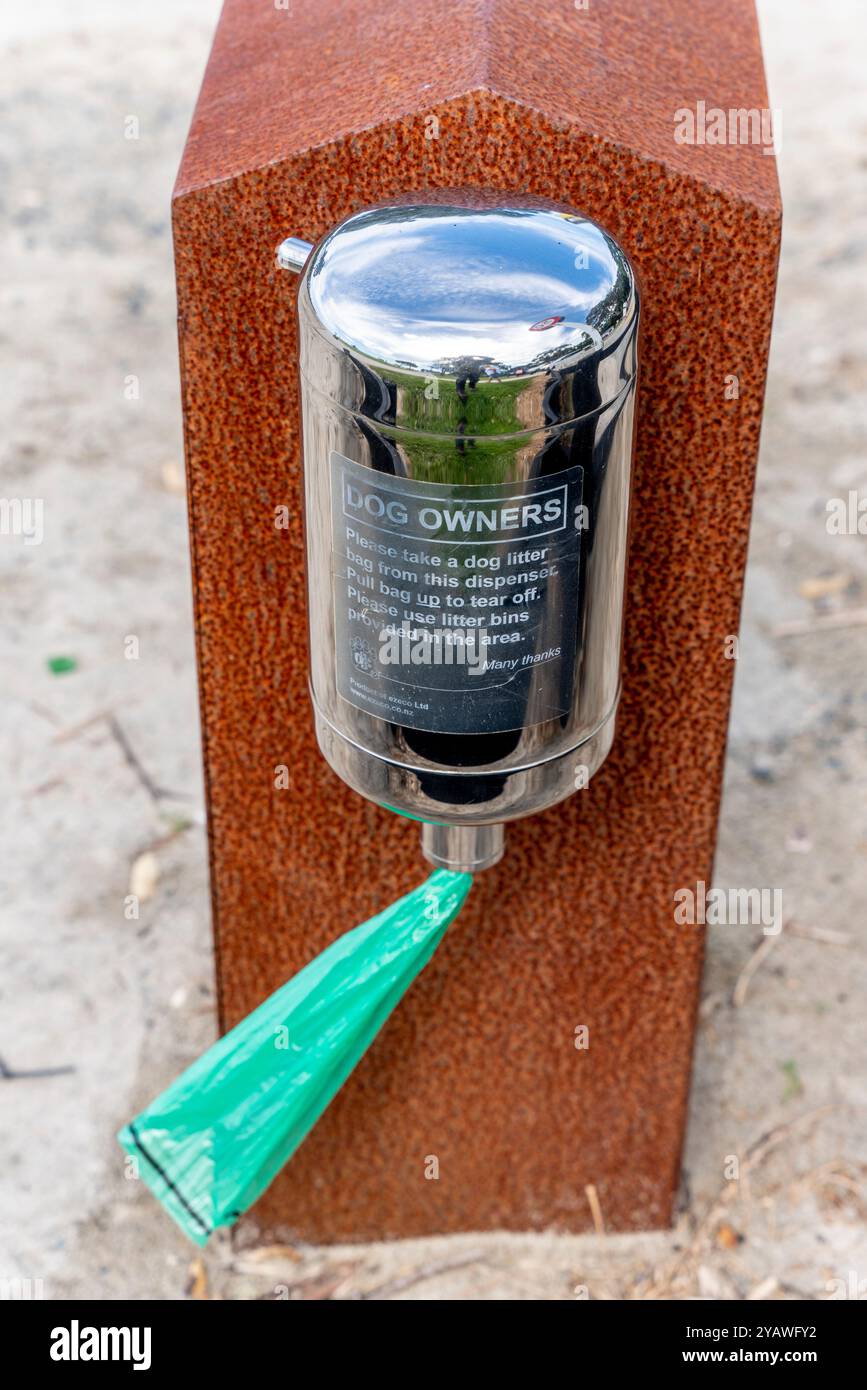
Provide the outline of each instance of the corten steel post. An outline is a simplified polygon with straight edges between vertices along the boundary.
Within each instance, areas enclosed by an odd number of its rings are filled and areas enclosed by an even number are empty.
[[[315,747],[307,679],[294,277],[275,268],[273,250],[287,234],[315,240],[347,213],[406,190],[467,185],[528,192],[569,203],[601,222],[622,244],[643,278],[644,316],[623,696],[613,753],[590,787],[544,814],[512,826],[505,860],[478,878],[466,911],[341,1094],[255,1211],[260,1222],[314,1240],[364,1239],[483,1228],[584,1228],[592,1223],[584,1186],[594,1183],[608,1229],[648,1228],[669,1222],[683,1136],[702,949],[700,929],[674,924],[674,890],[711,877],[733,670],[725,639],[737,632],[781,225],[774,159],[757,143],[677,143],[676,111],[768,107],[752,0],[593,1],[588,10],[507,0],[320,4],[283,11],[261,0],[227,0],[178,178],[174,209],[187,458],[221,1022],[231,1027],[333,938],[421,881],[418,828],[354,796],[328,768]],[[428,1155],[439,1159],[439,1180],[425,1180]],[[589,1049],[575,1047],[578,1025],[589,1027]],[[289,528],[274,525],[280,507],[289,507]]]

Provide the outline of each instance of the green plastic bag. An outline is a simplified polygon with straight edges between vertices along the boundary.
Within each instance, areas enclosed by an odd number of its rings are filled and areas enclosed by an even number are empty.
[[[470,890],[472,876],[437,869],[424,884],[333,943],[204,1054],[118,1135],[119,1143],[138,1161],[140,1174],[168,1212],[192,1240],[202,1246],[216,1228],[231,1225],[262,1194],[322,1114],[417,975],[427,963]]]

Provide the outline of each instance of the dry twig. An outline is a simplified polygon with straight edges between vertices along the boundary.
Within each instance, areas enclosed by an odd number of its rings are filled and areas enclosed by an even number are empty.
[[[671,1297],[675,1281],[686,1277],[689,1270],[697,1266],[702,1251],[713,1238],[714,1233],[737,1196],[742,1183],[772,1152],[790,1139],[799,1129],[814,1124],[834,1110],[836,1106],[827,1106],[805,1113],[788,1123],[777,1126],[759,1137],[747,1150],[740,1164],[740,1181],[727,1181],[716,1199],[696,1226],[692,1239],[681,1252],[655,1272],[654,1281],[644,1296],[650,1299]]]
[[[867,607],[850,608],[843,611],[820,615],[812,618],[791,620],[780,624],[772,629],[772,637],[783,638],[810,634],[815,631],[844,629],[854,627],[867,626]]]
[[[429,1263],[361,1294],[361,1299],[379,1301],[389,1299],[394,1295],[418,1283],[481,1261],[485,1258],[483,1251],[475,1251],[455,1259]]]
[[[804,927],[793,924],[789,924],[786,929],[789,934],[804,939],[814,941],[819,943],[844,947],[849,946],[851,939],[849,934],[828,929],[812,927]]]
[[[589,1184],[585,1186],[585,1192],[593,1219],[595,1232],[599,1235],[605,1235],[605,1225],[601,1205],[595,1184]]]
[[[737,1008],[742,1006],[745,1001],[750,982],[754,974],[771,952],[775,944],[780,938],[781,934],[774,936],[765,936],[760,944],[753,953],[742,970],[739,976],[732,994],[732,1005]]]

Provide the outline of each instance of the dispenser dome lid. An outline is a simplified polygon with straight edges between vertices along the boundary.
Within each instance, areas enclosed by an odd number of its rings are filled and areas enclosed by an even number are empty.
[[[412,378],[448,380],[486,388],[529,377],[546,389],[546,407],[532,423],[541,426],[574,418],[616,397],[634,373],[634,354],[614,350],[637,327],[638,295],[635,277],[626,255],[614,239],[590,219],[557,205],[511,195],[470,192],[421,194],[358,212],[341,223],[318,244],[305,267],[302,293],[308,295],[316,330],[387,383],[412,391]],[[427,429],[434,423],[426,411]]]

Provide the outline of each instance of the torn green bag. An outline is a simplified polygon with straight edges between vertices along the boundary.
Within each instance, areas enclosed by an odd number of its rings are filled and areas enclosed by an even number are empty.
[[[437,870],[420,886],[377,915],[339,938],[205,1053],[118,1135],[122,1147],[138,1161],[140,1175],[187,1236],[201,1246],[216,1228],[231,1225],[262,1194],[322,1114],[417,975],[427,963],[462,904],[473,881],[470,875]]]

